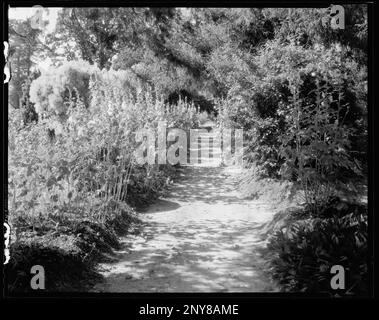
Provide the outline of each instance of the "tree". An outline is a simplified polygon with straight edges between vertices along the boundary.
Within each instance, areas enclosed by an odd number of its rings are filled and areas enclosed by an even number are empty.
[[[57,25],[54,35],[49,39],[57,47],[64,48],[64,54],[71,60],[75,58],[80,58],[87,61],[92,64],[96,64],[101,69],[105,68],[109,69],[111,65],[112,57],[119,52],[123,43],[127,41],[135,42],[138,37],[137,32],[141,27],[141,23],[142,13],[136,13],[133,8],[64,8],[59,14]]]
[[[30,18],[25,21],[10,20],[9,25],[10,60],[11,66],[12,78],[9,85],[9,101],[12,106],[19,109],[20,104],[20,100],[23,95],[23,84],[28,79],[31,74],[32,70],[35,65],[34,58],[41,50],[41,43],[38,38],[41,33],[41,30],[32,28],[30,24]]]

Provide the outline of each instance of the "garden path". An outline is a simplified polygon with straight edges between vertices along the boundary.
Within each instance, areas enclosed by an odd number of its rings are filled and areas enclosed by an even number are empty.
[[[238,179],[242,169],[234,166],[222,167],[215,157],[213,162],[181,167],[178,180],[170,185],[167,197],[159,199],[140,214],[143,225],[140,233],[122,238],[122,249],[115,252],[116,262],[101,264],[104,281],[96,285],[93,290],[97,292],[257,292],[278,291],[276,287],[269,277],[265,258],[261,251],[265,244],[260,235],[260,229],[264,224],[272,219],[273,214],[269,203],[244,198],[238,190]]]

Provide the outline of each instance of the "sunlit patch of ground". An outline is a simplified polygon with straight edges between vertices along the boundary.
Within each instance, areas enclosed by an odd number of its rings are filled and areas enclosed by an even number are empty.
[[[210,167],[197,166],[184,168],[181,179],[171,186],[170,196],[159,200],[140,215],[145,224],[140,234],[123,238],[123,249],[116,252],[117,262],[101,265],[105,281],[95,286],[94,291],[107,292],[253,292],[276,291],[277,289],[270,279],[264,257],[259,252],[265,244],[260,237],[260,230],[265,222],[270,221],[274,213],[269,207],[269,203],[243,198],[238,190],[236,177],[240,170],[232,167]]]

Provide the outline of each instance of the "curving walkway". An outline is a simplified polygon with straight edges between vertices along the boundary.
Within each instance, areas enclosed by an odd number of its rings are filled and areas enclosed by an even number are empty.
[[[101,292],[251,292],[278,291],[270,280],[264,258],[259,251],[265,246],[259,236],[260,227],[266,222],[272,219],[273,213],[269,208],[269,204],[243,198],[238,191],[236,178],[241,169],[233,167],[205,167],[200,165],[183,167],[180,180],[170,186],[169,196],[158,201],[140,214],[144,225],[139,235],[129,235],[123,239],[123,249],[115,253],[117,257],[117,262],[101,264],[104,281],[94,286],[94,291]]]

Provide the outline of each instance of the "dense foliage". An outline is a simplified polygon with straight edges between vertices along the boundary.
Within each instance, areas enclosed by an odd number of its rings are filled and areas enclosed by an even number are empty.
[[[366,206],[354,204],[335,198],[328,201],[322,209],[319,217],[311,217],[307,208],[293,212],[292,222],[288,223],[272,237],[268,247],[274,254],[272,261],[274,276],[286,291],[292,291],[328,293],[333,295],[337,293],[330,286],[331,275],[330,271],[333,265],[340,265],[344,267],[346,272],[346,288],[342,293],[349,294],[357,294],[368,295],[368,270],[367,259],[368,255],[367,238],[368,227]]]
[[[174,107],[175,112],[170,112],[170,107],[147,91],[137,95],[135,100],[127,91],[117,87],[112,75],[94,73],[90,82],[90,74],[76,70],[73,63],[69,64],[40,77],[32,84],[31,99],[35,104],[41,120],[24,127],[19,110],[14,110],[11,116],[9,149],[10,155],[10,179],[9,183],[12,217],[44,214],[53,215],[56,211],[60,216],[67,212],[74,214],[87,207],[85,214],[105,219],[108,211],[112,213],[123,200],[137,205],[143,199],[151,199],[162,189],[167,179],[162,167],[155,165],[140,166],[135,163],[133,152],[138,144],[134,136],[138,130],[144,128],[156,129],[159,121],[165,119],[169,126],[195,127],[197,123],[197,112],[195,108],[183,101]],[[74,97],[66,96],[66,89],[71,87],[76,93]],[[56,81],[50,80],[53,75]]]
[[[135,137],[137,131],[144,128],[156,130],[159,121],[166,119],[168,126],[190,128],[198,126],[198,113],[194,105],[180,100],[177,105],[169,105],[148,90],[132,94],[124,88],[126,79],[124,72],[114,74],[97,70],[83,72],[83,64],[69,63],[47,74],[43,74],[32,83],[30,104],[35,104],[37,112],[33,111],[37,121],[25,120],[25,112],[21,109],[10,109],[9,135],[9,220],[13,233],[13,259],[20,257],[18,250],[27,251],[32,259],[16,261],[21,275],[10,268],[11,290],[25,290],[25,271],[34,260],[33,255],[47,256],[42,252],[50,252],[52,257],[63,255],[85,271],[93,264],[80,267],[79,260],[86,264],[90,262],[86,257],[90,256],[95,259],[94,253],[114,244],[109,243],[115,236],[103,239],[99,246],[97,233],[125,231],[130,227],[123,222],[133,213],[132,207],[145,205],[160,196],[175,175],[175,170],[169,165],[143,165],[137,164],[133,153],[138,144]],[[54,251],[55,236],[60,238],[67,234],[74,236],[73,246],[80,246],[75,253],[63,251],[60,243],[58,252]],[[23,243],[32,235],[36,241],[29,250]],[[44,237],[44,247],[40,245],[38,237]],[[84,223],[90,223],[83,231],[80,226]],[[50,291],[57,287],[57,283],[50,285]],[[54,264],[54,261],[44,261],[46,265]],[[24,280],[17,285],[18,277]],[[118,88],[116,80],[121,84]]]
[[[244,128],[245,159],[253,167],[244,177],[250,182],[258,170],[260,178],[284,181],[286,186],[292,185],[303,198],[302,211],[287,228],[272,236],[270,247],[275,256],[272,262],[273,272],[286,290],[327,291],[327,277],[331,265],[349,261],[349,292],[363,292],[368,269],[363,262],[367,253],[367,215],[364,204],[367,168],[367,8],[363,5],[345,5],[345,29],[332,30],[328,21],[328,9],[164,8],[65,8],[60,11],[55,30],[51,34],[30,28],[30,21],[12,21],[11,43],[17,50],[11,63],[18,66],[10,91],[9,146],[9,200],[10,216],[15,226],[55,221],[90,219],[103,223],[110,223],[112,216],[158,196],[170,179],[173,169],[167,165],[137,165],[133,159],[136,131],[143,128],[156,130],[158,121],[166,120],[168,127],[195,128],[212,113],[220,128]],[[54,67],[41,73],[33,73],[32,57],[39,55],[52,59]]]

